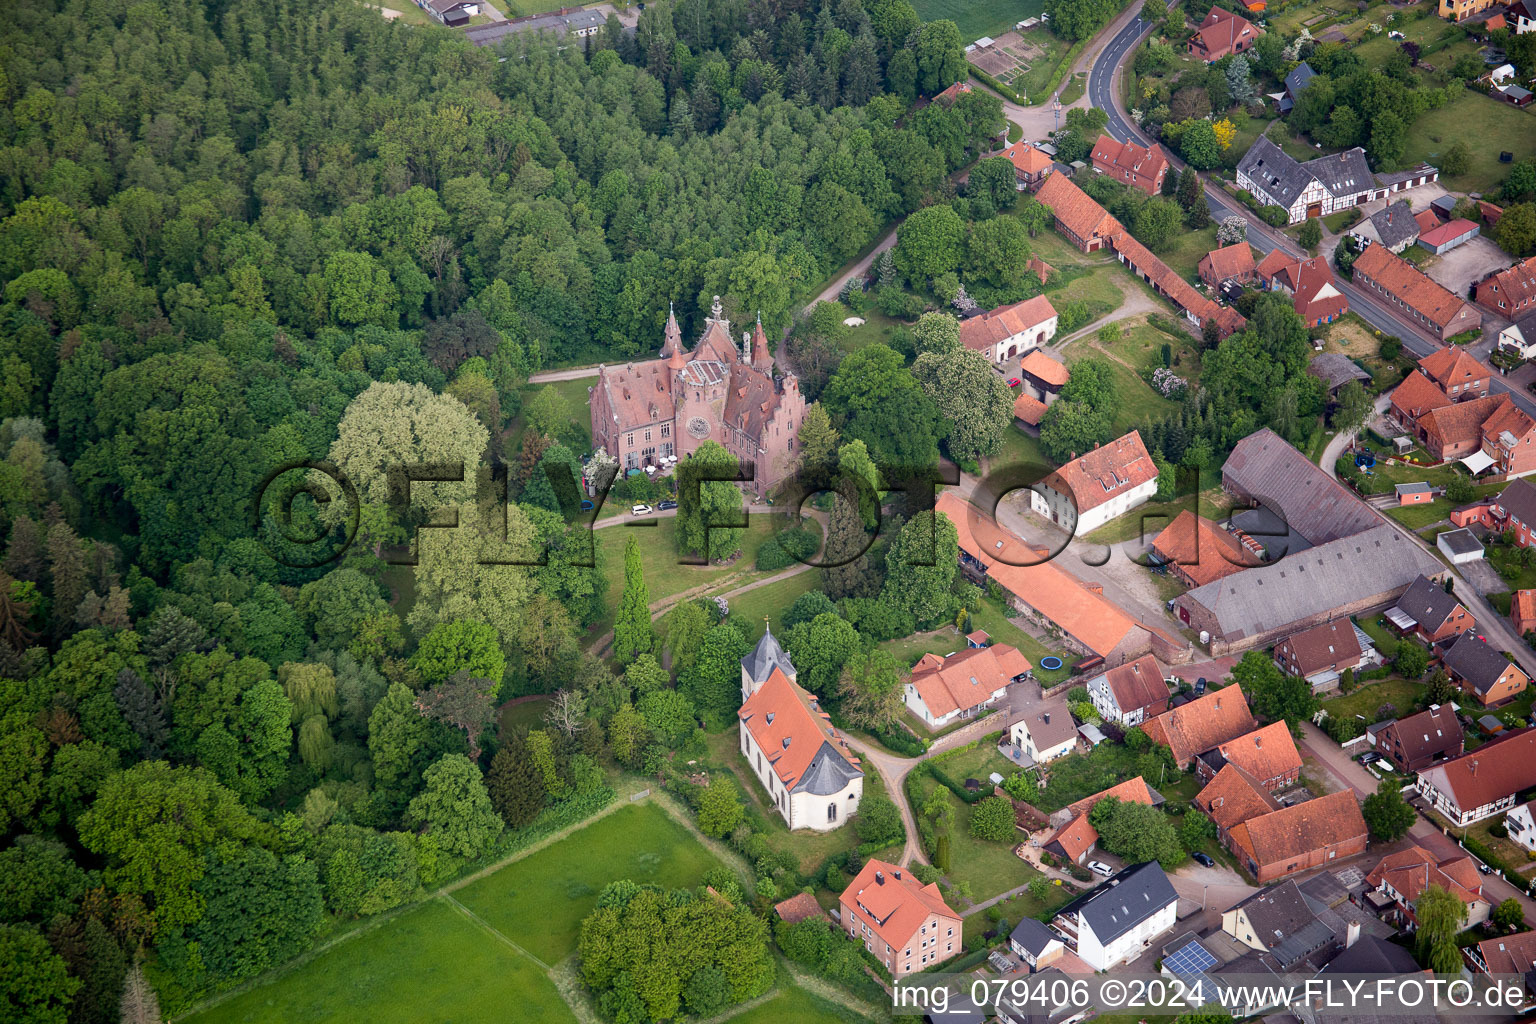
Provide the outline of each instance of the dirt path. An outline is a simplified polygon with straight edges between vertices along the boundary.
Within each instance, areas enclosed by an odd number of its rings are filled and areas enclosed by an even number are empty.
[[[1106,315],[1054,343],[1054,347],[1061,349],[1072,342],[1084,337],[1093,335],[1098,329],[1106,324],[1115,323],[1146,314],[1165,313],[1167,308],[1155,301],[1140,288],[1132,287],[1121,305]]]

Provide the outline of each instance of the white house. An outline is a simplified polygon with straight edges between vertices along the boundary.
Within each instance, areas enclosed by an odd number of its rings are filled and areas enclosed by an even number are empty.
[[[1153,861],[1123,870],[1101,886],[1087,892],[1062,909],[1052,921],[1052,927],[1084,962],[1097,971],[1105,971],[1139,956],[1151,947],[1156,939],[1175,926],[1178,895],[1160,865]]]
[[[1036,764],[1042,764],[1071,753],[1075,747],[1077,739],[1077,729],[1067,704],[1063,700],[1033,707],[1009,728],[1010,738],[1014,745]]]
[[[1460,756],[1433,765],[1420,772],[1416,787],[1430,805],[1454,826],[1461,827],[1515,808],[1517,794],[1536,785],[1536,729],[1523,729],[1510,732]]]
[[[1509,834],[1509,839],[1529,851],[1536,852],[1536,813],[1533,813],[1533,801],[1519,805],[1506,815],[1505,824]]]
[[[1503,329],[1498,336],[1497,346],[1501,350],[1509,352],[1523,359],[1536,358],[1536,313],[1531,313]]]
[[[1023,353],[1047,343],[1055,334],[1058,326],[1058,314],[1044,295],[1038,295],[1022,301],[999,307],[963,320],[960,324],[960,342],[965,348],[979,352],[992,362],[1000,364]]]
[[[1135,661],[1123,664],[1090,679],[1087,686],[1091,702],[1104,720],[1128,727],[1139,725],[1149,714],[1154,715],[1166,710],[1169,693],[1168,688],[1160,669],[1152,655],[1145,655]]]
[[[1030,492],[1032,510],[1075,535],[1086,534],[1151,499],[1157,491],[1158,470],[1137,430],[1070,461],[1033,486]]]
[[[939,729],[959,719],[972,716],[1004,697],[1009,684],[1028,677],[1033,667],[1016,648],[1006,644],[994,644],[986,647],[972,647],[942,657],[933,653],[925,654],[914,666],[910,680],[905,686],[904,701],[909,711],[930,729]]]
[[[797,686],[793,665],[769,630],[750,654],[741,660],[744,701],[739,711],[741,753],[789,828],[827,831],[839,827],[857,812],[862,795],[863,773],[847,743],[822,715],[816,697]]]

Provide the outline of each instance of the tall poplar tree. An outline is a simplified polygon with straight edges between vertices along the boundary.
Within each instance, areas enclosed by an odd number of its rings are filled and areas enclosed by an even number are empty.
[[[615,620],[614,633],[614,655],[620,663],[627,664],[641,654],[651,653],[654,648],[654,636],[649,608],[649,591],[644,579],[638,544],[634,536],[630,536],[626,544],[625,557],[624,588]]]

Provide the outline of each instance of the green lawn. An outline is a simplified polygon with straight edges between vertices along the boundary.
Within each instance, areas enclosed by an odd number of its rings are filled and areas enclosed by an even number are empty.
[[[1084,338],[1075,343],[1066,350],[1066,357],[1069,367],[1087,356],[1096,356],[1105,360],[1109,366],[1117,400],[1112,423],[1115,435],[1121,435],[1149,420],[1160,419],[1179,410],[1179,404],[1160,396],[1131,367],[1120,361],[1104,349]]]
[[[1467,142],[1471,153],[1470,169],[1466,174],[1447,179],[1444,184],[1459,191],[1493,192],[1508,174],[1508,165],[1501,164],[1498,158],[1501,151],[1511,151],[1516,162],[1536,155],[1536,114],[1529,108],[1522,110],[1484,95],[1468,91],[1452,102],[1417,119],[1407,137],[1405,167],[1437,156],[1458,139]]]
[[[1124,303],[1124,292],[1117,280],[1123,274],[1128,276],[1123,280],[1129,285],[1128,272],[1121,269],[1117,271],[1094,265],[1083,270],[1069,280],[1067,271],[1048,282],[1045,290],[1054,307],[1059,309],[1062,303],[1073,300],[1086,302],[1089,310],[1089,318],[1082,327],[1118,309]],[[1052,341],[1059,341],[1068,335],[1062,331]],[[1112,262],[1111,267],[1119,266]]]
[[[1165,343],[1170,347],[1171,369],[1190,382],[1198,381],[1201,371],[1201,358],[1197,340],[1183,330],[1165,331],[1150,323],[1145,317],[1137,317],[1114,324],[1120,331],[1119,339],[1108,346],[1108,350],[1141,372],[1153,370],[1163,365],[1162,347]]]
[[[917,0],[913,5],[922,21],[951,20],[957,24],[963,43],[969,44],[982,36],[999,36],[1010,30],[1017,22],[1040,14],[1043,9],[1043,0],[998,0],[983,4],[959,0]],[[1031,33],[1032,38],[1042,33]]]
[[[1199,231],[1183,231],[1178,234],[1170,246],[1157,254],[1162,261],[1187,281],[1197,281],[1198,264],[1207,253],[1218,247],[1216,239],[1217,224],[1213,222]]]
[[[1195,497],[1187,495],[1166,503],[1152,502],[1141,506],[1109,522],[1086,536],[1087,541],[1102,544],[1112,544],[1140,538],[1149,542],[1164,529],[1183,511],[1190,510],[1217,521],[1225,515],[1226,506],[1216,504],[1224,497],[1219,488],[1202,493],[1197,504]]]
[[[542,969],[442,900],[434,900],[340,943],[296,968],[186,1019],[197,1024],[288,1024],[292,1022],[362,1020],[375,1024],[417,1024],[423,1020],[452,1021],[456,1024],[497,1024],[512,1019],[575,1023],[575,1019]]]
[[[579,456],[592,449],[588,388],[595,384],[597,378],[580,378],[574,380],[554,382],[545,384],[528,384],[519,390],[524,406],[543,389],[552,389],[565,400],[568,415],[565,426],[557,430],[558,439],[568,445]],[[523,418],[520,414],[512,423],[504,437],[504,449],[510,458],[515,458],[524,428]],[[403,4],[407,0],[395,0]]]
[[[972,609],[972,628],[986,631],[993,642],[1009,644],[1019,649],[1034,667],[1034,677],[1048,686],[1067,677],[1078,658],[1070,653],[1049,648],[1011,622],[1002,606],[988,597],[978,609]],[[934,631],[885,642],[881,646],[888,651],[902,664],[910,667],[925,653],[946,655],[965,649],[966,641],[951,626]],[[1052,671],[1039,668],[1040,660],[1050,654],[1063,658],[1063,668]]]
[[[1048,921],[1058,909],[1075,897],[1076,893],[1058,880],[1051,879],[1052,884],[1045,899],[1040,901],[1026,891],[1000,902],[997,906],[1002,909],[1003,919],[1010,929],[1026,918]],[[963,933],[967,950],[977,948],[981,934],[995,927],[988,911],[968,915],[963,920]],[[999,943],[1007,939],[1005,934],[994,940]]]
[[[545,962],[553,964],[574,952],[580,922],[591,910],[601,889],[609,882],[625,878],[670,888],[696,886],[707,871],[720,863],[688,831],[652,802],[622,808],[551,845],[455,892],[456,899],[495,928]]]
[[[856,315],[866,320],[864,325],[849,328],[839,341],[839,347],[850,353],[866,346],[877,343],[889,345],[893,332],[903,324],[899,321],[886,315],[874,306],[874,291],[865,294],[862,300],[855,298],[860,308],[850,310],[850,315]]]
[[[775,632],[781,632],[781,616],[800,595],[820,588],[821,574],[819,569],[812,568],[788,578],[728,599],[731,615],[747,622],[754,631],[759,630],[765,616],[770,619]]]
[[[1038,105],[1048,101],[1054,89],[1059,85],[1066,70],[1062,65],[1072,45],[1040,27],[1036,27],[1024,36],[1029,42],[1042,47],[1043,52],[1030,60],[1030,68],[1015,78],[1011,86],[1033,104]]]
[[[534,729],[540,728],[545,714],[551,703],[551,697],[541,696],[518,703],[506,705],[498,717],[498,730],[500,735],[506,736],[519,727]]]
[[[1136,754],[1123,745],[1106,742],[1099,745],[1086,755],[1078,752],[1049,763],[1049,783],[1029,803],[1048,814],[1138,775]],[[1151,778],[1144,780],[1155,789],[1164,779]]]
[[[1059,97],[1063,106],[1069,106],[1082,96],[1086,89],[1088,74],[1080,72],[1070,76]]]
[[[934,760],[935,764],[956,781],[963,782],[970,777],[980,780],[984,788],[989,788],[988,777],[995,772],[1005,777],[1018,771],[1018,766],[1000,755],[997,751],[998,732],[984,736],[976,746],[942,755]],[[1008,723],[998,720],[999,731]]]
[[[772,998],[748,1011],[729,1018],[729,1024],[831,1024],[861,1022],[864,1018],[845,1007],[822,998],[796,986],[781,985]]]
[[[943,796],[955,809],[955,823],[951,840],[951,869],[945,877],[952,888],[968,882],[973,900],[979,902],[1026,884],[1041,873],[1013,853],[1014,846],[1025,838],[1020,832],[1014,842],[1002,843],[974,838],[969,832],[974,805],[966,804],[944,788]],[[925,778],[915,785],[924,801],[939,783],[931,778]],[[952,898],[950,904],[963,912],[964,907]]]
[[[995,455],[989,457],[991,468],[1035,466],[1048,467],[1052,465],[1041,452],[1038,439],[1015,426],[1005,430],[1001,450]]]
[[[1393,717],[1400,717],[1412,713],[1426,689],[1422,684],[1410,682],[1400,677],[1390,677],[1359,688],[1352,693],[1323,702],[1322,707],[1332,716],[1338,718],[1352,718],[1357,715],[1363,715],[1367,723],[1375,722],[1379,708],[1389,703],[1396,709]]]

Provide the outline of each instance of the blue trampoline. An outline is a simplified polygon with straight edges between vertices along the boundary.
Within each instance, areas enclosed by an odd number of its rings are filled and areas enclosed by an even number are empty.
[[[1356,455],[1354,460],[1357,467],[1368,469],[1373,468],[1377,461],[1374,453],[1369,452],[1365,452]]]
[[[1050,671],[1058,670],[1063,667],[1063,662],[1061,658],[1054,656],[1046,656],[1040,660],[1040,668]]]

